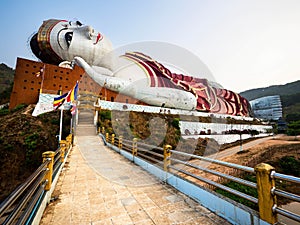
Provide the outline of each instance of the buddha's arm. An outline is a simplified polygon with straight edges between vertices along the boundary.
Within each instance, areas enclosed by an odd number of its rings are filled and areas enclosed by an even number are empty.
[[[101,86],[113,91],[135,98],[150,105],[159,106],[189,110],[195,110],[197,102],[196,97],[192,93],[177,89],[162,87],[146,87],[134,82],[130,82],[118,77],[115,77],[101,74],[89,65],[80,57],[75,57],[74,61],[78,66],[82,67],[89,76],[96,82]]]
[[[74,61],[78,66],[82,67],[89,76],[96,82],[101,86],[113,91],[119,92],[123,89],[129,86],[130,84],[129,82],[122,79],[110,76],[101,74],[95,70],[84,60],[80,57],[74,57]]]

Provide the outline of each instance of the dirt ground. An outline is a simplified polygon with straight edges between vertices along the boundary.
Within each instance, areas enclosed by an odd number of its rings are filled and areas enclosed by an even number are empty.
[[[293,156],[298,159],[300,156],[300,136],[296,137],[292,137],[283,135],[278,135],[271,139],[263,142],[257,145],[247,149],[243,149],[243,152],[227,157],[222,158],[221,160],[224,161],[248,166],[253,167],[258,164],[264,162],[274,161],[288,155]]]
[[[285,156],[292,156],[299,160],[300,158],[300,136],[296,137],[290,137],[283,135],[277,135],[270,139],[249,148],[243,149],[244,151],[219,159],[223,161],[245,166],[254,167],[260,163],[267,163],[275,165],[277,161],[281,158]],[[193,159],[188,162],[203,168],[223,173],[234,176],[241,176],[245,175],[241,171],[227,167],[202,161],[203,160]],[[226,180],[210,173],[204,172],[200,170],[186,166],[182,166],[182,169],[186,170],[192,173],[208,179],[218,183],[226,183]],[[292,184],[287,183],[284,190],[291,192],[295,194],[300,194],[300,186]],[[208,188],[215,189],[212,186],[183,174],[180,174],[190,180]],[[281,172],[276,166],[274,171]],[[214,158],[213,156],[209,156],[207,157]],[[226,149],[228,150],[223,151],[230,151],[230,149]]]

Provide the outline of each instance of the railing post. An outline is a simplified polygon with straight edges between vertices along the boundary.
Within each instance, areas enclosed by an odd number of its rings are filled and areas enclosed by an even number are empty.
[[[71,146],[72,142],[73,143],[72,139],[73,141],[73,136],[74,135],[70,134],[66,137],[66,141],[67,141],[69,146]]]
[[[115,139],[115,134],[112,134],[111,137],[111,144],[114,145]]]
[[[122,149],[122,142],[123,136],[119,136],[119,140],[118,147],[120,149]]]
[[[164,171],[169,171],[169,168],[168,168],[171,163],[170,156],[171,158],[171,154],[170,149],[171,151],[172,147],[171,145],[164,145],[164,149],[163,147],[164,153]]]
[[[133,138],[133,142],[132,145],[133,143],[132,148],[132,154],[133,156],[137,156],[137,141],[138,139],[137,138]]]
[[[261,163],[257,165],[256,164],[255,168],[257,183],[258,198],[259,214],[261,219],[271,224],[274,224],[278,222],[277,214],[273,213],[272,207],[276,204],[277,200],[275,195],[272,195],[271,190],[275,185],[275,181],[271,176],[271,172],[275,170],[274,167],[270,166],[269,164]]]
[[[106,133],[106,137],[104,138],[106,138],[106,142],[109,142],[109,133]]]
[[[47,180],[48,181],[44,189],[47,191],[50,190],[52,182],[53,167],[54,161],[55,152],[51,151],[47,151],[42,154],[43,159],[43,163],[44,162],[49,159],[51,160],[48,165],[47,168],[48,172],[45,175],[44,180]]]
[[[60,141],[60,145],[61,155],[60,162],[64,162],[65,152],[67,149],[67,141],[63,140]]]
[[[105,127],[102,127],[102,133],[104,136],[105,132]]]

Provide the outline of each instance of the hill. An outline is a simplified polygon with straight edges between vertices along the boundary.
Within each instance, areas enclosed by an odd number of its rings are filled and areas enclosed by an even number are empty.
[[[241,95],[250,101],[258,98],[267,96],[276,95],[280,95],[281,100],[283,109],[283,117],[285,118],[292,114],[294,115],[299,114],[300,117],[300,80],[294,82],[288,83],[284,85],[275,85],[267,87],[260,88],[248,90],[240,93]]]
[[[27,106],[23,105],[19,105],[14,110],[2,109],[0,111],[0,154],[0,202],[28,177],[32,174],[42,162],[42,153],[46,151],[55,151],[58,146],[58,141],[56,137],[59,131],[59,112],[51,112],[35,117],[31,116],[34,106],[32,105]],[[70,117],[69,112],[64,113],[64,119],[63,140],[69,132]]]
[[[12,90],[14,77],[14,70],[6,65],[2,63],[1,65],[0,63],[0,105],[5,103],[9,102],[11,90]]]
[[[293,82],[282,85],[275,85],[267,87],[259,88],[255,89],[251,89],[240,93],[241,95],[250,101],[258,98],[267,96],[276,95],[284,96],[293,95],[297,93],[300,93],[300,80]]]

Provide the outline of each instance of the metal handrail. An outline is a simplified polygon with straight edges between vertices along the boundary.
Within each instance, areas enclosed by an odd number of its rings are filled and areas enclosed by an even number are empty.
[[[294,213],[287,210],[285,210],[276,206],[275,204],[272,211],[287,217],[298,222],[300,222],[300,217],[299,215]]]
[[[174,170],[217,188],[228,192],[242,198],[254,203],[257,204],[259,203],[258,198],[246,194],[204,177],[188,171],[186,169],[178,168],[177,163],[208,173],[212,174],[221,178],[227,179],[246,186],[257,189],[259,184],[236,177],[220,172],[210,169],[202,167],[192,163],[181,160],[180,161],[180,157],[176,157],[176,155],[187,157],[191,159],[197,159],[238,170],[252,174],[257,174],[254,168],[231,163],[218,160],[212,158],[194,155],[192,154],[169,149],[171,156],[157,153],[151,149],[165,150],[164,149],[156,146],[152,146],[141,142],[137,142],[137,156],[155,163],[166,170],[175,175]],[[295,194],[284,191],[273,187],[270,194],[279,196],[295,201],[300,202],[300,196]],[[270,175],[270,179],[279,179],[284,180],[298,184],[300,184],[300,178],[298,177],[283,174],[273,171]],[[300,222],[300,215],[288,211],[278,207],[275,204],[273,207],[273,212],[280,214],[296,221]],[[124,139],[122,140],[123,148],[130,152],[133,147],[133,141]],[[159,160],[153,156],[164,158],[163,160]],[[189,179],[182,176],[183,179],[187,180]],[[175,162],[175,164],[170,164],[171,162]],[[180,176],[180,174],[176,174],[176,176]],[[197,185],[197,183],[193,182]]]
[[[143,157],[144,158],[149,159],[147,160],[151,160],[159,164],[163,164],[164,163],[160,160],[154,158],[150,156],[140,153],[138,153],[138,155]]]
[[[250,181],[245,180],[229,175],[212,170],[205,168],[180,160],[172,158],[170,159],[175,162],[176,162],[189,166],[193,168],[198,169],[223,178],[239,183],[256,189],[257,188],[257,184]]]
[[[55,152],[55,156],[56,155],[61,152],[61,148],[59,146],[58,148]]]
[[[42,172],[39,177],[39,179],[35,179],[35,182],[34,182],[32,187],[30,188],[28,192],[20,201],[17,206],[18,207],[15,207],[13,211],[4,222],[3,225],[10,224],[16,220],[21,213],[25,205],[28,203],[32,196],[40,185],[41,182],[44,176],[45,170],[43,174]]]
[[[156,146],[150,145],[142,142],[138,142],[138,145],[141,145],[145,147],[154,148],[158,150],[164,151],[163,150],[163,148]]]
[[[125,146],[124,146],[121,148],[127,152],[131,152],[131,149]]]
[[[193,177],[201,181],[209,184],[216,187],[243,198],[255,203],[258,203],[258,199],[223,185],[218,183],[196,175],[189,172],[170,165],[169,168],[176,170],[185,174]],[[222,177],[253,188],[257,188],[257,184],[252,182],[221,173],[197,166],[193,164],[182,161],[171,157],[170,159],[175,162],[181,163],[200,170]],[[250,167],[242,166],[235,164],[225,162],[204,157],[194,155],[173,150],[170,150],[170,152],[181,155],[188,156],[192,158],[196,158],[205,161],[210,162],[229,167],[242,170],[247,172],[254,173],[254,169]],[[163,159],[164,155],[160,154],[144,148],[138,148],[138,156],[148,160],[151,160],[155,162],[160,165],[164,165],[162,161],[148,155],[142,153],[140,152],[145,152],[150,154],[153,156],[157,156]],[[163,148],[158,147],[147,144],[141,142],[137,142],[137,147],[143,146],[149,148],[154,148],[163,151]],[[129,142],[125,139],[123,141],[123,149],[125,145],[124,142]],[[131,145],[127,147],[132,147]]]
[[[300,178],[298,177],[293,176],[289,175],[287,175],[275,172],[274,170],[271,174],[271,178],[275,178],[283,180],[288,181],[295,183],[300,184]]]
[[[122,145],[125,146],[132,147],[132,142],[130,143],[126,142],[122,142]]]
[[[55,153],[54,160],[54,164],[58,163],[56,162],[59,161],[61,157],[60,154],[60,150],[56,155]]]
[[[236,169],[255,174],[254,168],[249,167],[236,164],[226,162],[209,158],[195,155],[183,152],[176,151],[174,150],[170,150],[170,152],[176,154],[186,156],[190,156],[188,157],[204,160],[202,161],[210,162],[224,166],[225,166]]]
[[[271,191],[271,193],[276,195],[284,197],[294,201],[300,202],[300,196],[295,194],[284,191],[279,189],[273,188]]]
[[[39,202],[43,200],[45,191],[45,187],[48,183],[48,180],[45,180],[46,173],[50,170],[46,167],[48,167],[50,162],[53,160],[53,171],[52,180],[56,175],[56,171],[60,168],[62,164],[59,160],[61,156],[61,150],[59,147],[54,153],[54,159],[50,158],[44,158],[44,162],[25,180],[25,182],[18,186],[0,205],[0,218],[6,213],[8,209],[13,208],[6,216],[3,224],[24,224],[29,222],[34,216],[35,210],[39,208]],[[69,151],[71,147],[71,144],[68,150]]]
[[[132,146],[133,141],[125,139],[122,140],[123,144],[126,143],[130,143]]]
[[[275,186],[271,191],[272,194],[275,195],[279,196],[298,202],[300,202],[300,196],[295,194],[278,189]],[[274,205],[273,208],[273,212],[275,212],[286,217],[296,221],[299,222],[300,222],[300,215],[297,214],[284,209],[279,207],[276,205]],[[283,180],[294,183],[299,184],[300,184],[300,178],[298,177],[283,174],[272,171],[270,177],[273,178]]]
[[[173,166],[168,166],[171,168],[179,172],[183,173],[199,180],[206,183],[219,188],[235,195],[241,197],[250,201],[257,204],[258,203],[258,199],[249,195],[246,194],[233,189],[216,182],[210,180],[206,178],[198,176],[194,174],[184,170],[178,168]]]
[[[127,151],[131,151],[132,145],[132,142],[131,144],[131,145],[130,145],[126,143],[122,143],[122,149]]]
[[[150,150],[144,149],[138,149],[138,154],[140,154],[140,152],[144,152],[149,153],[152,155],[157,156],[161,158],[165,157],[162,155],[164,154],[161,154],[154,152]]]
[[[29,205],[26,209],[22,214],[20,217],[20,219],[17,224],[17,225],[22,224],[24,224],[28,219],[33,210],[34,207],[38,201],[44,191],[44,188],[48,181],[45,181],[41,186],[40,184],[32,200]]]
[[[15,203],[15,202],[25,191],[34,181],[44,170],[45,172],[45,167],[48,165],[51,160],[52,159],[48,159],[43,163],[38,167],[38,168],[30,177],[25,180],[25,182],[18,187],[1,203],[0,208],[0,218],[6,210],[12,205]]]

